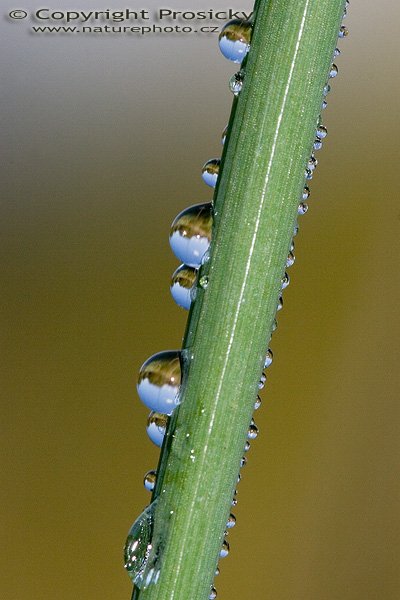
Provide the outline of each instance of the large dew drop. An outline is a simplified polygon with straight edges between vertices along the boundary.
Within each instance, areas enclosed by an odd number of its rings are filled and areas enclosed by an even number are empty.
[[[154,521],[154,512],[157,499],[146,508],[136,520],[129,531],[124,550],[124,565],[132,582],[141,589],[146,580],[146,573],[152,548],[152,537]]]
[[[189,310],[191,305],[193,294],[193,288],[195,284],[197,275],[197,270],[186,265],[181,265],[174,273],[171,280],[171,284],[170,288],[172,296],[176,303],[184,309]]]
[[[252,30],[251,24],[247,21],[236,19],[227,23],[222,30],[219,37],[219,46],[222,54],[228,59],[236,63],[241,63],[250,49],[250,42]]]
[[[139,396],[142,402],[152,410],[169,416],[180,402],[179,395],[181,380],[181,353],[178,351],[163,351],[152,356],[143,364],[139,372],[137,388]]]
[[[201,266],[203,257],[210,246],[213,217],[212,216],[212,203],[205,203],[191,206],[180,213],[172,223],[170,237],[170,244],[173,251],[177,258],[190,267],[197,268]]]

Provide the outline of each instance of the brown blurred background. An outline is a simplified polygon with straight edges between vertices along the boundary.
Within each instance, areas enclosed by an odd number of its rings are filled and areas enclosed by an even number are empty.
[[[178,264],[168,246],[169,223],[180,209],[212,197],[198,174],[205,159],[221,154],[220,133],[227,121],[232,100],[226,82],[235,69],[218,51],[215,36],[43,36],[28,34],[28,23],[2,21],[3,70],[2,115],[5,185],[1,198],[2,394],[2,471],[1,598],[12,600],[129,599],[131,586],[122,566],[122,548],[128,528],[150,497],[141,484],[144,472],[156,466],[158,453],[145,434],[146,409],[136,397],[135,382],[140,363],[156,350],[179,347],[187,314],[170,300],[169,277]],[[398,422],[398,235],[400,211],[397,201],[398,153],[398,32],[400,9],[396,0],[352,1],[347,23],[352,35],[341,43],[340,71],[324,117],[329,133],[311,189],[310,208],[296,240],[296,261],[272,346],[276,357],[256,420],[262,434],[252,447],[239,491],[238,524],[230,536],[231,552],[216,583],[220,598],[291,600],[393,600],[400,597],[399,543]],[[57,0],[50,4],[55,9],[103,8],[92,1],[75,7]],[[210,6],[196,1],[176,8],[227,8],[220,0]],[[26,11],[40,6],[25,0]],[[3,13],[21,6],[7,5]]]

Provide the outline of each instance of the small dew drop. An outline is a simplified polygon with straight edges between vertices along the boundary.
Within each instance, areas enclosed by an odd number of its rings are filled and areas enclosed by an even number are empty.
[[[287,268],[292,267],[295,261],[295,255],[292,253],[294,252],[289,252],[286,262],[286,266]]]
[[[252,30],[251,24],[247,21],[236,19],[229,22],[223,27],[219,37],[219,47],[224,57],[236,63],[241,63],[250,49],[250,42]]]
[[[257,396],[256,400],[254,404],[254,410],[258,410],[260,407],[262,403],[260,396]]]
[[[282,310],[283,306],[283,298],[281,297],[280,296],[277,307],[277,311],[278,311]]]
[[[244,79],[244,71],[240,70],[231,77],[229,81],[229,88],[234,95],[237,96],[240,92],[242,90]]]
[[[229,553],[229,544],[226,539],[225,541],[224,539],[220,553],[220,557],[223,558],[227,557]]]
[[[258,435],[258,431],[259,431],[253,419],[252,420],[249,427],[247,436],[249,440],[250,439],[256,439]]]
[[[347,27],[345,26],[341,26],[339,30],[339,32],[338,37],[341,38],[347,37],[349,35],[349,31]]]
[[[309,208],[307,203],[302,202],[302,203],[299,204],[298,209],[298,214],[300,215],[304,215],[307,213],[308,209]]]
[[[221,137],[221,141],[222,145],[224,145],[226,140],[228,130],[228,126],[227,124],[223,131]]]
[[[161,447],[162,445],[166,430],[168,419],[166,415],[152,411],[149,415],[147,421],[146,430],[148,435],[150,439],[156,446]]]
[[[296,237],[299,231],[299,226],[297,222],[296,222],[294,226],[293,233],[293,237]]]
[[[213,588],[212,586],[209,596],[209,600],[215,600],[216,597],[217,599],[217,591],[214,586]]]
[[[304,201],[308,199],[310,195],[310,188],[309,190],[308,186],[305,186],[303,190],[302,198]]]
[[[150,470],[145,474],[144,481],[144,486],[147,490],[152,492],[154,490],[156,483],[156,479],[157,475],[155,470]]]
[[[321,108],[323,110],[325,110],[327,108],[328,104],[326,100],[325,99],[322,101]]]
[[[129,531],[124,550],[124,565],[131,580],[140,588],[144,581],[145,571],[148,564],[150,553],[152,549],[151,541],[154,521],[154,512],[157,500],[155,500],[146,508],[136,520]]]
[[[241,459],[240,464],[241,468],[242,468],[247,465],[247,459],[244,455]]]
[[[290,283],[290,278],[287,272],[286,271],[281,281],[281,288],[282,290],[286,288],[287,288]]]
[[[325,126],[321,125],[322,126],[319,126],[316,132],[316,134],[317,138],[321,140],[325,138],[327,138],[326,137],[328,133],[327,129]]]
[[[220,159],[215,158],[209,160],[203,165],[202,170],[202,177],[204,182],[209,186],[214,188],[216,185],[218,177],[220,166]]]
[[[321,149],[323,144],[322,145],[322,140],[318,138],[316,138],[316,139],[313,146],[314,150],[319,150]]]
[[[333,63],[330,70],[329,75],[330,78],[335,78],[338,74],[338,67]]]
[[[305,176],[306,180],[312,180],[313,176],[313,171],[307,168],[305,171]]]
[[[323,94],[325,98],[328,94],[329,94],[331,90],[331,86],[328,84],[326,84],[323,90]]]
[[[318,162],[314,155],[312,154],[308,162],[307,167],[309,170],[314,171],[316,168],[318,164]]]
[[[259,389],[263,389],[264,388],[267,377],[266,377],[265,373],[262,373],[262,374],[259,381],[258,386]]]
[[[249,441],[246,441],[244,448],[244,451],[247,452],[248,452],[251,446]]]
[[[235,515],[231,513],[228,518],[228,520],[226,526],[229,529],[233,528],[236,524],[236,519]]]
[[[273,360],[273,353],[271,349],[269,348],[268,347],[267,352],[265,357],[264,368],[267,368],[272,364]]]
[[[340,49],[339,48],[335,48],[334,53],[334,57],[339,57],[341,53]]]
[[[272,332],[273,332],[277,329],[278,325],[278,323],[276,319],[274,319],[272,323]]]
[[[189,310],[193,299],[193,288],[195,284],[197,275],[197,270],[192,267],[182,264],[174,273],[171,279],[170,290],[173,298],[178,305],[187,310]]]
[[[217,567],[215,572],[215,576],[218,576],[220,574],[220,570],[219,567]]]

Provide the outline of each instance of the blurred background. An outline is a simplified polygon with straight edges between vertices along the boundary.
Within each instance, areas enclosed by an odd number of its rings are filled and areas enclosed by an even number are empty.
[[[158,450],[145,435],[146,410],[134,391],[139,366],[154,351],[180,347],[187,314],[170,299],[169,278],[178,264],[168,246],[169,223],[184,206],[212,199],[209,189],[201,182],[200,169],[205,160],[221,154],[220,133],[227,122],[232,98],[226,82],[236,68],[219,54],[216,35],[80,35],[33,35],[27,22],[2,20],[2,126],[4,178],[1,206],[2,465],[1,597],[8,600],[89,600],[108,599],[129,600],[131,585],[122,565],[122,549],[129,526],[150,499],[142,484],[144,472],[157,466]],[[239,489],[238,525],[230,535],[231,552],[216,583],[219,598],[293,600],[393,600],[400,597],[399,543],[398,332],[398,153],[398,29],[400,5],[393,0],[352,0],[347,22],[351,35],[340,43],[339,71],[324,117],[329,133],[311,189],[310,210],[296,239],[296,261],[273,343],[275,359],[257,418],[260,435],[250,451]],[[103,8],[88,0],[77,7],[53,0],[52,9]],[[174,8],[227,8],[221,0],[206,6],[197,0]],[[21,7],[28,11],[40,7],[29,0]],[[2,13],[21,6],[7,5]]]

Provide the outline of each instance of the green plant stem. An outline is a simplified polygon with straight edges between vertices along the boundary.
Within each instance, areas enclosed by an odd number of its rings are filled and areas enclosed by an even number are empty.
[[[206,290],[198,287],[196,300],[190,315],[184,344],[187,358],[181,404],[171,419],[159,464],[157,485],[154,494],[158,501],[155,513],[153,540],[162,550],[159,563],[161,569],[158,583],[133,593],[139,600],[206,600],[209,595],[230,510],[264,359],[271,333],[299,204],[305,182],[304,171],[312,150],[321,104],[344,7],[344,0],[259,0],[250,51],[245,67],[245,82],[234,107],[234,115],[224,153],[215,201],[215,217],[210,259],[200,271],[209,278]]]

